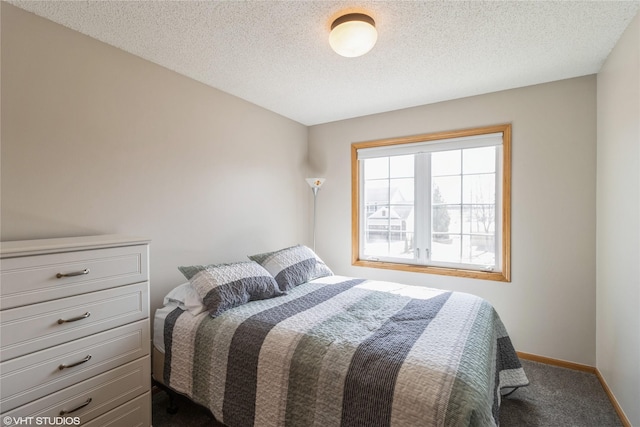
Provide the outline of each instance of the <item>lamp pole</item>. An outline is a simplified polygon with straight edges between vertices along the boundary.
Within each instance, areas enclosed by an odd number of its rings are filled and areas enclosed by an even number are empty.
[[[314,187],[312,188],[313,194],[313,201],[314,199],[313,206],[313,250],[315,253],[316,249],[316,201],[317,197],[318,187]]]
[[[323,184],[326,178],[307,178],[306,181],[310,186],[312,190],[314,199],[313,202],[313,251],[316,252],[316,203],[317,195],[318,191]]]

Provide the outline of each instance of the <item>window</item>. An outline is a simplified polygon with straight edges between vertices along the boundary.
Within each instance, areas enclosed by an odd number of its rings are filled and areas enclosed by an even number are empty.
[[[353,265],[441,274],[510,282],[510,159],[511,125],[500,125],[490,127],[352,144],[353,237],[352,248]]]

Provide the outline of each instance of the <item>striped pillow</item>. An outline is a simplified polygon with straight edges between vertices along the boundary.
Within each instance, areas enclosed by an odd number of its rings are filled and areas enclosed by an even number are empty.
[[[239,262],[235,263],[203,266],[199,265],[178,268],[193,286],[198,294],[202,299],[205,307],[212,317],[219,315],[225,311],[253,300],[261,300],[283,295],[273,277],[265,269],[255,262]]]
[[[280,290],[285,291],[301,284],[317,278],[333,275],[333,273],[319,257],[308,247],[301,245],[291,247],[272,252],[265,253],[249,256],[250,259],[260,264],[275,278]]]

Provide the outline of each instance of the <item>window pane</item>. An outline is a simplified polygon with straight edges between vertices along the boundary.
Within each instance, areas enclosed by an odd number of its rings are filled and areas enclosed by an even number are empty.
[[[390,177],[394,178],[407,177],[414,177],[414,155],[406,155],[404,156],[394,156],[389,158],[390,162]]]
[[[468,263],[485,266],[491,266],[495,265],[495,236],[483,235],[473,235],[470,237],[471,251],[471,257]]]
[[[364,246],[363,251],[366,257],[389,257],[414,259],[414,155],[406,156],[389,157],[382,159],[368,159],[364,161],[364,199],[365,203],[364,222]],[[375,169],[371,172],[368,168]]]
[[[431,242],[432,248],[431,260],[439,262],[472,264],[482,266],[493,266],[495,262],[495,205],[464,205],[463,206],[449,207],[446,211],[451,220],[446,232],[436,229],[435,219],[443,214],[434,208],[434,224]]]
[[[487,173],[491,173],[495,172],[496,151],[496,147],[483,147],[479,148],[467,149],[463,150],[463,173],[466,174]]]
[[[433,152],[431,160],[432,176],[460,175],[461,171],[461,150],[454,150],[450,151]]]
[[[431,260],[439,262],[459,262],[460,256],[460,242],[461,236],[457,234],[451,234],[446,236],[438,235],[438,238],[433,238],[431,244],[432,249],[431,252]]]
[[[370,243],[384,242],[388,242],[389,218],[389,211],[390,209],[388,205],[378,205],[375,211],[368,215],[366,219],[366,241]]]
[[[461,252],[460,257],[456,262],[463,262],[467,263],[470,262],[472,249],[471,248],[471,236],[467,235],[462,235],[462,237]]]
[[[395,179],[390,179],[390,190],[391,188],[390,197],[391,197],[390,202],[392,203],[404,205],[405,204],[409,204],[413,205],[414,199],[414,180],[412,176],[411,178]]]
[[[436,262],[450,263],[457,264],[461,263],[482,266],[495,266],[495,237],[493,236],[462,234],[451,234],[447,235],[437,234],[433,237],[431,244],[432,246],[431,259]]]
[[[461,195],[462,191],[461,184],[461,176],[448,176],[446,177],[434,177],[432,180],[432,201],[434,204],[439,203],[456,204],[461,203]]]
[[[380,178],[387,178],[389,174],[389,163],[388,156],[384,158],[377,158],[364,160],[364,175],[365,180]]]
[[[477,175],[463,175],[463,203],[495,203],[495,194],[496,190],[495,185],[495,174],[481,174]]]
[[[484,205],[478,204],[476,205],[464,205],[463,212],[463,220],[462,233],[495,234],[495,205]]]
[[[470,233],[472,230],[472,223],[471,219],[472,215],[471,208],[469,205],[465,205],[462,209],[462,232],[465,233]]]
[[[443,238],[448,234],[451,221],[451,216],[450,216],[446,205],[442,205],[440,206],[434,206],[432,210],[432,226],[433,234],[442,233],[438,238]]]
[[[495,234],[495,205],[483,204],[478,204],[474,205],[471,205],[470,216],[470,232],[474,233]]]
[[[460,233],[461,231],[460,205],[441,205],[432,207],[432,234],[439,234]]]
[[[378,210],[378,208],[389,203],[389,180],[366,180],[364,188],[364,200],[367,213],[372,213]]]
[[[446,151],[432,154],[432,175],[431,242],[432,248],[431,257],[432,261],[454,264],[494,265],[495,259],[495,214],[496,187],[495,178],[495,147],[490,147],[482,148]]]
[[[380,207],[377,211],[367,217],[365,221],[366,225],[365,246],[365,253],[367,256],[386,257],[413,258],[413,247],[414,237],[412,220],[413,214],[413,206],[406,205],[406,206],[401,205],[393,206],[385,205]]]

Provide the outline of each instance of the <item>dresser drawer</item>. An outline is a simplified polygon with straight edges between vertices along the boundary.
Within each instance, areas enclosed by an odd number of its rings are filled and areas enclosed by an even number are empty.
[[[151,425],[151,392],[147,393],[98,417],[83,425],[87,427],[144,427]]]
[[[2,338],[0,349],[0,361],[7,360],[100,332],[148,317],[148,281],[137,284],[90,293],[2,311],[1,315],[0,334]]]
[[[0,366],[0,397],[0,412],[5,412],[21,405],[45,396],[60,389],[74,384],[149,354],[150,333],[148,320],[143,320],[64,344],[4,362]]]
[[[8,412],[2,414],[3,425],[7,425],[5,420],[12,420],[21,417],[47,417],[53,419],[57,417],[79,417],[81,425],[104,414],[133,399],[148,392],[150,388],[150,369],[149,356],[142,358],[64,389]]]
[[[4,258],[0,261],[2,290],[0,297],[0,309],[6,309],[95,291],[148,280],[148,245],[135,245],[130,246],[51,254]]]

